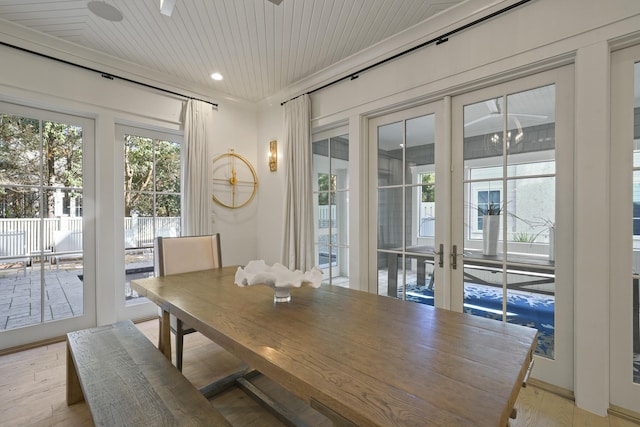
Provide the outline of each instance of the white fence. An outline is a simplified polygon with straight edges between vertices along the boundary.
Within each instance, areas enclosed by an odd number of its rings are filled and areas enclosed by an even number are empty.
[[[82,231],[82,217],[77,217],[71,218],[63,217],[61,218],[48,218],[41,221],[40,219],[0,219],[0,234],[8,234],[14,232],[23,232],[25,236],[26,252],[28,254],[37,252],[41,250],[47,250],[52,248],[54,244],[54,232],[59,230]],[[43,237],[42,248],[40,245],[41,232]]]
[[[149,247],[153,246],[155,236],[170,237],[176,237],[181,235],[181,217],[126,217],[124,225],[125,231],[125,248],[140,247]]]
[[[0,219],[0,235],[19,232],[24,233],[25,238],[26,254],[34,254],[42,250],[51,250],[54,245],[54,236],[56,231],[62,230],[82,232],[82,217],[59,217],[57,218],[46,218],[42,220],[36,218]],[[159,217],[155,218],[145,217],[124,218],[126,242],[125,247],[151,247],[155,236],[180,236],[180,217]],[[43,237],[41,246],[41,236]]]
[[[318,219],[318,228],[329,228],[329,226],[334,227],[336,226],[336,205],[330,205],[332,206],[325,205],[321,205],[323,206],[318,206],[317,214],[318,216],[317,221]]]

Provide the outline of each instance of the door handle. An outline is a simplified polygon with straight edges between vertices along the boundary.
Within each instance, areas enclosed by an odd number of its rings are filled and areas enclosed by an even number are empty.
[[[451,263],[452,269],[457,269],[457,245],[453,245],[452,247],[452,251],[451,258],[452,258]]]
[[[439,246],[439,251],[435,253],[436,256],[437,254],[439,259],[438,264],[440,268],[441,266],[441,269],[444,265],[444,246],[445,245],[441,244]]]

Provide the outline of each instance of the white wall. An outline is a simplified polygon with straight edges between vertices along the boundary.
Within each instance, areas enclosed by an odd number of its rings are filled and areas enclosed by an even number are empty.
[[[610,49],[621,46],[620,40],[629,39],[634,43],[640,42],[640,2],[633,0],[616,0],[604,2],[600,0],[537,0],[454,36],[444,44],[430,46],[361,74],[358,79],[345,81],[312,94],[313,127],[323,127],[345,120],[350,122],[350,142],[367,141],[366,118],[379,113],[457,94],[564,64],[575,63],[576,145],[574,157],[577,184],[573,200],[575,212],[590,212],[588,217],[574,219],[574,246],[580,249],[574,255],[576,297],[575,301],[574,384],[555,384],[574,391],[577,405],[601,415],[605,415],[609,404],[609,350],[606,339],[596,348],[592,343],[593,334],[607,338],[609,313],[606,257],[595,256],[609,251],[607,187],[609,182],[607,170],[609,132],[608,75]],[[273,131],[273,121],[282,116],[280,102],[311,89],[331,79],[330,73],[340,69],[347,75],[348,64],[338,64],[334,69],[316,75],[261,104],[258,139],[264,142]],[[478,17],[473,15],[474,6],[485,2],[471,0],[463,6],[462,11],[472,12],[466,15],[457,10],[437,17],[432,24],[410,30],[417,44]],[[266,242],[278,242],[282,227],[270,226],[259,228],[259,257],[266,257],[270,247]],[[282,203],[281,188],[264,188],[260,200],[260,212]],[[362,260],[366,258],[367,236],[361,232],[351,238],[351,252]],[[366,218],[366,203],[351,203],[351,219]],[[360,260],[358,272],[351,268],[352,280],[366,281],[366,263]],[[364,174],[352,173],[352,188],[366,189]],[[602,229],[594,230],[591,218],[604,218]],[[365,52],[361,58],[375,58],[375,53]],[[515,2],[495,2],[498,8]],[[368,149],[365,145],[360,153],[361,160]],[[448,28],[445,22],[458,22]],[[352,57],[347,63],[357,63]],[[599,248],[595,253],[587,248]],[[487,15],[486,9],[479,16]]]
[[[283,163],[284,146],[283,131],[283,109],[279,106],[261,112],[259,116],[257,145],[258,157],[258,174],[261,180],[258,195],[258,208],[259,214],[257,220],[258,238],[256,259],[263,259],[269,264],[276,262],[281,262],[283,223],[283,209],[284,203],[283,198],[285,174]],[[270,172],[268,164],[268,149],[269,141],[277,139],[278,157],[278,169],[274,172]]]
[[[257,228],[260,217],[258,207],[258,201],[262,192],[262,184],[264,173],[260,168],[266,163],[259,149],[256,145],[257,135],[257,117],[255,106],[239,104],[228,101],[223,101],[214,117],[215,140],[210,152],[212,157],[225,152],[232,148],[239,154],[247,158],[257,171],[259,184],[256,198],[248,205],[239,209],[228,209],[210,201],[211,205],[212,225],[213,232],[220,232],[224,265],[243,265],[257,257]]]
[[[95,217],[84,217],[97,231],[86,238],[91,244],[85,246],[85,284],[96,287],[95,304],[98,310],[88,320],[90,326],[157,313],[153,304],[124,308],[123,215],[123,195],[122,148],[115,142],[115,127],[117,123],[181,133],[185,99],[116,79],[108,80],[95,73],[6,47],[0,45],[0,100],[88,117],[95,119],[95,162],[83,172],[95,182]],[[215,205],[210,198],[211,230],[222,234],[223,263],[228,264],[241,264],[257,257],[257,229],[258,203],[257,199],[243,209],[231,210]],[[215,138],[209,152],[213,155],[225,152],[231,147],[257,165],[257,118],[255,105],[223,99],[214,115]],[[2,332],[3,348],[61,335],[74,327],[71,323],[56,322],[40,326]]]

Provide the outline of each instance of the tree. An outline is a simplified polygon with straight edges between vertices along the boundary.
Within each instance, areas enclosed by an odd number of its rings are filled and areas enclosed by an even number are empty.
[[[163,216],[180,216],[180,146],[176,143],[132,135],[125,135],[125,175],[124,179],[125,187],[125,216],[131,216],[134,211],[139,215],[144,217]]]
[[[435,202],[435,186],[433,185],[435,182],[435,173],[426,173],[422,175],[422,202]]]
[[[37,154],[38,138],[40,127],[37,120],[1,114],[0,119],[0,180],[1,184],[0,191],[0,213],[3,218],[9,218],[30,217],[35,215],[34,203],[31,199],[34,193],[23,186],[29,184],[37,184],[39,158]]]
[[[44,185],[49,188],[62,187],[82,189],[82,129],[78,127],[60,123],[50,122],[43,122],[43,130],[42,134],[44,154]],[[47,191],[45,196],[47,200],[47,211],[48,217],[55,217],[55,211],[53,192]],[[63,206],[69,206],[71,198],[76,198],[81,195],[81,190],[64,191]]]
[[[23,117],[0,114],[0,216],[5,217],[36,217],[40,216],[41,196],[48,216],[54,216],[54,188],[61,187],[73,188],[64,192],[64,206],[69,206],[70,199],[80,196],[82,185],[82,129],[75,126]]]
[[[318,176],[318,202],[320,206],[324,206],[329,204],[329,200],[331,200],[331,204],[335,206],[335,192],[337,188],[337,176],[323,173],[319,173]]]

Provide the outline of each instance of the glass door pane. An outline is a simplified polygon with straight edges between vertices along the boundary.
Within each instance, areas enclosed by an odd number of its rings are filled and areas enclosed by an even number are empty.
[[[611,189],[610,193],[611,205],[615,207],[611,212],[611,222],[610,321],[610,400],[612,408],[640,413],[640,190],[640,46],[635,46],[612,53],[611,76]]]
[[[125,178],[124,187],[124,243],[125,290],[124,297],[127,305],[148,302],[131,289],[130,282],[136,279],[154,276],[154,241],[157,236],[176,237],[181,235],[181,143],[162,138],[168,136],[163,134],[148,136],[149,132],[142,128],[129,133],[123,133]]]
[[[58,121],[42,120],[0,113],[0,161],[3,167],[0,176],[0,330],[11,329],[81,316],[84,312],[83,211],[83,127]]]
[[[314,212],[315,245],[317,264],[323,271],[323,282],[330,284],[348,286],[349,268],[349,223],[348,219],[349,205],[349,154],[348,133],[324,138],[320,137],[312,143],[313,158]]]
[[[632,381],[636,384],[640,384],[640,63],[634,64],[634,95],[633,134],[633,187],[632,239],[633,243],[632,256],[632,278],[631,282],[632,292],[632,300],[630,305],[632,325],[632,341],[633,363],[630,370],[632,377]]]
[[[463,177],[464,193],[463,310],[471,314],[536,328],[539,332],[539,341],[535,354],[554,359],[555,283],[554,257],[555,213],[555,84],[487,99],[463,106]]]
[[[376,210],[377,224],[377,292],[380,294],[430,305],[434,305],[434,264],[436,195],[435,145],[435,114],[425,114],[411,117],[407,112],[408,118],[377,126],[377,206]]]

